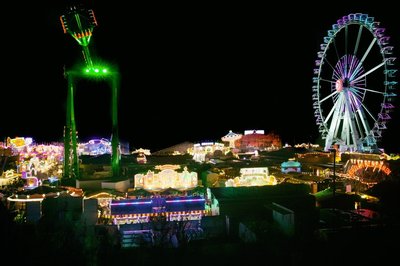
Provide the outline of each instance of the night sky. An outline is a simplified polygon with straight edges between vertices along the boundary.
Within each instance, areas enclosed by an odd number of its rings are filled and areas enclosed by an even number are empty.
[[[95,62],[105,62],[119,69],[121,76],[119,111],[119,130],[121,140],[130,143],[131,148],[149,148],[153,151],[186,141],[218,140],[230,130],[240,133],[247,129],[263,129],[267,132],[273,131],[281,135],[284,143],[313,142],[318,138],[318,129],[315,125],[312,104],[312,81],[314,64],[320,44],[327,32],[338,19],[351,13],[366,13],[382,23],[391,39],[389,43],[395,47],[395,55],[400,56],[400,18],[398,9],[377,0],[375,5],[359,1],[351,1],[345,5],[335,4],[316,12],[304,7],[308,11],[300,12],[300,6],[292,6],[288,3],[273,3],[279,7],[247,5],[226,5],[210,3],[173,4],[143,3],[138,4],[134,1],[93,1],[83,1],[85,6],[94,10],[99,26],[95,29],[90,49]],[[80,47],[71,36],[63,34],[59,19],[69,1],[55,1],[57,6],[37,3],[26,6],[10,3],[15,6],[9,10],[15,19],[1,17],[2,33],[2,68],[0,137],[30,136],[39,141],[61,141],[63,132],[67,86],[63,71],[83,62]],[[109,138],[111,133],[110,90],[106,83],[81,81],[78,85],[76,104],[76,117],[79,136],[83,141],[93,137]],[[399,133],[400,107],[393,114],[381,146],[389,151],[400,151],[399,141],[395,136]],[[129,2],[130,7],[123,6]]]

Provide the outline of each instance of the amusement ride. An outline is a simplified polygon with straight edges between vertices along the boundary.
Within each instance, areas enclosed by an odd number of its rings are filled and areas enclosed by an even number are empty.
[[[315,63],[312,91],[314,114],[321,135],[325,142],[325,151],[329,151],[335,145],[340,152],[365,152],[374,153],[379,151],[378,142],[382,137],[382,133],[386,128],[394,107],[393,101],[396,96],[395,90],[397,83],[395,76],[397,70],[394,65],[393,46],[389,44],[390,38],[386,33],[386,29],[375,18],[366,14],[356,13],[342,17],[329,29],[320,46]]]

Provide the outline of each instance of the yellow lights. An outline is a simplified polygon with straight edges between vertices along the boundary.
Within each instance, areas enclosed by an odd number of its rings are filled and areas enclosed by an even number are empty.
[[[181,168],[181,166],[179,165],[166,164],[164,165],[156,165],[155,168],[156,169],[161,171],[166,170],[176,170]]]
[[[0,187],[9,185],[13,183],[13,182],[19,178],[20,174],[14,174],[14,170],[8,170],[2,174],[4,175],[2,177],[0,174]]]
[[[17,137],[13,139],[10,139],[10,142],[13,147],[17,148],[21,148],[26,146],[25,139],[26,138],[21,137]]]
[[[6,170],[4,173],[4,177],[7,178],[11,178],[16,177],[16,174],[15,174],[13,169],[9,169],[11,170]]]
[[[229,179],[225,182],[225,186],[228,187],[237,187],[246,186],[248,187],[253,186],[257,186],[276,185],[277,181],[275,177],[271,175],[269,175],[268,168],[266,167],[257,167],[253,168],[243,168],[240,170],[241,176],[233,178],[234,179]]]
[[[97,194],[86,197],[85,198],[85,199],[98,198],[112,198],[113,196],[112,194],[105,192],[99,192],[101,193],[97,193]]]
[[[166,189],[171,188],[179,190],[185,190],[197,187],[198,181],[197,172],[189,172],[185,166],[184,170],[180,173],[172,169],[180,168],[180,165],[165,165],[156,167],[158,169],[164,169],[157,173],[150,170],[145,174],[136,174],[134,178],[135,180],[135,189],[141,188],[150,191],[161,191]]]
[[[9,197],[6,199],[10,202],[28,202],[43,201],[43,198],[42,197],[38,198],[30,198],[28,197],[29,195],[26,197],[28,198],[22,198],[24,199],[18,198],[18,195],[15,195],[15,198],[11,197]]]

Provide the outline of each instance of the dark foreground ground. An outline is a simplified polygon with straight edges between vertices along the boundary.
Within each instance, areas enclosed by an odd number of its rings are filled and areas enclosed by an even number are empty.
[[[101,230],[92,229],[82,226],[78,223],[68,222],[64,219],[47,221],[43,218],[38,225],[16,224],[4,206],[0,203],[0,265],[6,264],[19,265],[67,265],[71,266],[88,265],[208,265],[361,265],[388,265],[399,262],[400,246],[399,186],[392,183],[383,190],[381,199],[384,204],[381,209],[385,215],[383,222],[367,226],[354,224],[340,228],[320,229],[313,230],[311,234],[298,234],[293,237],[288,237],[273,230],[266,234],[255,243],[245,243],[238,238],[238,233],[234,232],[230,237],[220,237],[193,241],[186,244],[181,244],[179,248],[160,247],[154,248],[138,248],[122,249],[116,240],[109,237]]]
[[[122,249],[116,246],[101,244],[92,249],[84,248],[81,244],[72,242],[64,235],[55,236],[60,237],[59,244],[53,247],[27,232],[25,236],[32,236],[22,241],[8,241],[8,247],[2,249],[2,261],[11,261],[13,265],[153,265],[386,265],[390,262],[398,260],[400,232],[398,227],[362,228],[351,228],[339,232],[335,231],[325,232],[309,240],[291,239],[284,237],[264,240],[260,243],[246,244],[236,238],[223,238],[194,241],[178,248],[138,248]]]

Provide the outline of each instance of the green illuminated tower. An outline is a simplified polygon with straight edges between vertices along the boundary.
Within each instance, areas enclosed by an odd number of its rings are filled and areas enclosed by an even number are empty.
[[[92,59],[88,48],[94,28],[98,25],[93,10],[88,10],[81,7],[72,6],[68,9],[65,15],[61,15],[60,19],[64,33],[69,34],[75,39],[82,48],[83,56],[85,60],[86,67],[82,68],[81,67],[75,68],[66,72],[68,83],[68,89],[66,113],[66,125],[64,131],[64,178],[79,178],[79,163],[77,151],[77,141],[75,117],[74,107],[75,91],[75,80],[80,78],[91,79],[100,79],[108,81],[112,90],[112,136],[111,140],[112,146],[112,152],[111,161],[113,177],[119,176],[120,162],[119,137],[118,130],[118,101],[119,73],[115,71],[110,70],[104,66],[100,66],[95,64]]]

